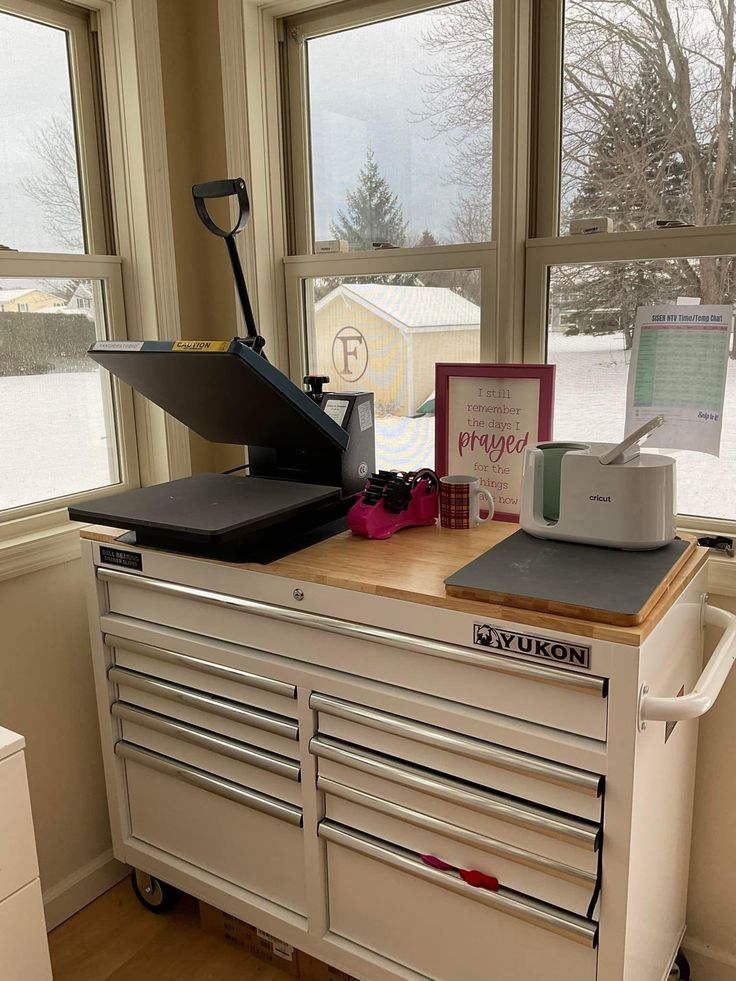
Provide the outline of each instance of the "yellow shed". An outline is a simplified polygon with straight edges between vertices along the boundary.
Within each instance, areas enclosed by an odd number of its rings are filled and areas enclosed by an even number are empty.
[[[476,362],[479,357],[480,307],[446,287],[343,283],[320,300],[315,306],[312,371],[330,375],[330,391],[374,391],[377,414],[413,416],[435,389],[435,362]]]

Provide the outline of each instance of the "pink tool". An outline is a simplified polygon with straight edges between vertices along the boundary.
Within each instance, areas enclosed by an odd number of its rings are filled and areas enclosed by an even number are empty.
[[[371,476],[363,492],[348,513],[348,526],[354,534],[373,539],[386,539],[402,528],[415,525],[434,525],[437,518],[439,481],[433,470],[424,469],[416,472],[405,473],[394,471],[381,471]]]

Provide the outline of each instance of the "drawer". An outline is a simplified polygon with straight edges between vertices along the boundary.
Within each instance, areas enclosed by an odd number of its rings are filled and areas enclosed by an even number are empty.
[[[417,764],[497,791],[596,821],[601,821],[604,778],[600,775],[527,754],[482,740],[371,708],[316,693],[310,697],[310,706],[319,713],[319,734],[333,738],[404,761]]]
[[[458,827],[478,833],[589,874],[596,875],[602,832],[600,824],[491,791],[472,783],[448,777],[434,770],[414,766],[324,737],[311,740],[310,751],[318,757],[318,776],[384,800],[391,801]]]
[[[396,803],[351,788],[325,777],[319,777],[318,786],[325,795],[325,816],[330,821],[397,845],[420,855],[430,856],[457,868],[477,870],[498,879],[502,887],[525,894],[545,903],[584,916],[591,915],[598,899],[597,876],[551,860],[482,834],[465,829]]]
[[[215,661],[188,655],[172,649],[167,649],[105,633],[104,640],[106,645],[114,650],[114,661],[116,665],[249,706],[261,708],[272,713],[292,718],[297,717],[296,686],[232,667]]]
[[[495,892],[467,885],[457,875],[427,867],[415,853],[325,820],[318,832],[327,843],[330,931],[374,951],[426,977],[443,981],[524,981],[543,978],[547,981],[595,981],[597,966],[597,924],[538,902],[506,889]]]
[[[112,715],[120,720],[122,737],[127,742],[251,788],[295,805],[301,805],[300,765],[294,760],[270,753],[260,748],[226,738],[168,717],[159,715],[123,702],[115,702],[111,709]]]
[[[299,759],[298,738],[298,725],[295,720],[141,673],[124,668],[113,667],[108,670],[108,680],[117,686],[118,700],[147,709],[158,714],[175,718],[205,730],[294,759]]]
[[[156,847],[224,880],[299,913],[305,912],[304,860],[301,809],[285,802],[121,741],[116,744],[115,751],[125,764],[131,831],[133,837]]]
[[[0,978],[4,981],[52,981],[52,976],[41,890],[39,880],[35,879],[0,903]]]
[[[539,664],[477,648],[460,646],[300,609],[294,609],[101,567],[96,576],[107,585],[110,612],[280,655],[424,693],[605,742],[607,728],[607,682],[602,678],[565,668]]]
[[[23,752],[17,752],[0,762],[0,901],[38,876],[38,869],[30,803],[24,756]]]

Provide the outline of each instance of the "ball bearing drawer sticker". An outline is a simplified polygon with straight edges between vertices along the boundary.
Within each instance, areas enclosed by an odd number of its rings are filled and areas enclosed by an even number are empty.
[[[517,656],[533,657],[571,665],[580,668],[590,669],[590,647],[585,645],[571,644],[556,640],[508,631],[496,626],[475,623],[473,629],[473,641],[475,645],[508,653]]]
[[[109,565],[113,565],[128,569],[143,571],[142,553],[100,545],[100,562]]]

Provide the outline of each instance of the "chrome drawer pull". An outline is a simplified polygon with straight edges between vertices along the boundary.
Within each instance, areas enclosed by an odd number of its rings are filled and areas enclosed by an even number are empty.
[[[604,777],[586,771],[530,756],[470,737],[463,736],[425,723],[421,723],[317,693],[310,695],[310,706],[318,711],[381,731],[406,737],[442,750],[447,750],[477,761],[487,763],[524,775],[559,785],[593,796],[601,796],[604,782]]]
[[[319,790],[334,797],[357,804],[401,821],[462,843],[543,873],[572,882],[582,888],[593,890],[598,879],[594,873],[578,869],[456,825],[343,784],[328,777],[318,776],[317,785]]]
[[[218,664],[196,657],[142,643],[111,634],[104,634],[104,642],[108,647],[121,649],[191,669],[220,678],[284,696],[296,700],[296,686],[276,680],[267,678],[245,671]]]
[[[300,782],[300,765],[290,760],[214,734],[207,731],[132,705],[117,700],[111,707],[111,713],[114,717],[175,738],[245,764],[249,764],[277,774],[295,782]]]
[[[590,948],[597,947],[598,923],[561,910],[502,887],[496,892],[474,887],[450,874],[436,870],[416,859],[411,852],[397,849],[379,840],[323,819],[318,828],[318,834],[325,840],[359,853],[467,898],[555,933]]]
[[[301,809],[271,797],[174,761],[164,756],[123,741],[115,743],[115,754],[120,757],[172,776],[198,788],[285,821],[298,827],[302,827],[302,813]]]
[[[464,806],[492,817],[545,835],[563,840],[591,851],[596,851],[600,842],[601,829],[598,824],[536,807],[486,791],[475,788],[453,779],[431,775],[427,772],[325,737],[315,737],[310,742],[310,751],[314,755],[391,781],[456,805]]]
[[[117,583],[165,594],[193,599],[216,606],[234,609],[275,620],[286,622],[448,660],[452,660],[514,676],[567,688],[578,692],[603,697],[607,696],[607,680],[563,669],[531,664],[510,657],[478,652],[458,646],[447,644],[373,626],[358,624],[325,615],[296,610],[174,583],[149,578],[107,568],[97,568],[97,577],[101,582]]]
[[[108,671],[108,679],[115,684],[137,689],[205,711],[211,714],[232,720],[279,735],[292,740],[298,740],[298,724],[293,721],[268,713],[243,706],[231,701],[200,693],[194,690],[159,680],[125,668],[111,667]]]

